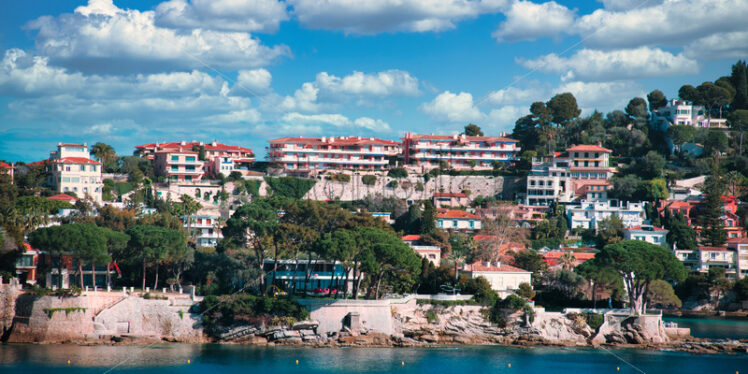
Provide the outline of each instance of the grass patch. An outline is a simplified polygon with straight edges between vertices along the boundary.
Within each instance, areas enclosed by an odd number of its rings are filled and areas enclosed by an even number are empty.
[[[66,308],[44,308],[43,311],[47,314],[50,319],[52,318],[55,312],[57,312],[64,311],[66,316],[73,312],[80,311],[86,313],[84,312],[88,309],[81,307],[70,307]]]

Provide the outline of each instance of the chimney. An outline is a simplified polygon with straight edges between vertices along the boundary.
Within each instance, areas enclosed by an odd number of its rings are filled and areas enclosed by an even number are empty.
[[[186,140],[185,142],[184,140],[180,142],[180,145],[185,146],[186,144]]]
[[[210,144],[215,147],[216,145],[217,147],[217,143],[215,140]]]
[[[321,140],[321,142],[326,142],[326,137],[322,137]]]

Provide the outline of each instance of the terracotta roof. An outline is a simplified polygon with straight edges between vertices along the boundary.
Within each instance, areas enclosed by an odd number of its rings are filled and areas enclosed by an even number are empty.
[[[748,238],[732,238],[727,240],[728,243],[744,244],[748,244]]]
[[[402,237],[402,240],[405,241],[415,241],[420,240],[421,236],[422,235],[416,235],[412,234],[410,235],[406,235]]]
[[[460,219],[480,219],[481,217],[477,215],[465,211],[459,210],[448,210],[437,214],[437,218]]]
[[[466,197],[468,196],[464,193],[434,193],[434,197]]]
[[[595,257],[596,253],[586,252],[580,252],[558,251],[550,251],[543,254],[543,259],[559,259],[563,255],[567,253],[571,253],[577,261],[585,261],[591,259]]]
[[[476,262],[466,266],[464,270],[470,271],[489,272],[510,272],[514,273],[518,272],[525,273],[531,273],[523,269],[501,263],[497,266],[493,263],[488,266],[481,262]]]
[[[165,149],[154,152],[156,154],[169,154],[173,153],[188,154],[196,155],[199,153],[191,150],[184,150],[181,148],[178,149]]]
[[[582,152],[587,151],[611,153],[612,151],[608,149],[598,145],[577,145],[566,149],[566,151]]]
[[[41,165],[45,163],[50,161],[49,159],[45,159],[40,161],[32,162],[25,165],[30,166],[34,166]]]
[[[58,144],[58,146],[62,146],[75,147],[85,148],[86,146],[82,144],[66,143],[60,143],[62,144]]]
[[[161,148],[169,148],[188,147],[191,149],[192,146],[200,146],[200,142],[185,142],[184,146],[181,142],[169,142],[165,143],[150,143],[136,146],[136,149],[149,149],[158,147]],[[227,145],[218,143],[214,146],[210,143],[203,142],[203,146],[206,151],[220,150],[230,152],[244,152],[253,153],[251,149],[243,147],[232,145]]]
[[[421,139],[430,140],[453,140],[477,141],[500,142],[519,142],[516,140],[511,138],[505,137],[475,136],[457,136],[457,138],[453,135],[437,135],[415,134],[407,134],[405,138],[408,138],[417,140]]]
[[[322,145],[326,144],[333,145],[365,145],[372,144],[391,145],[396,146],[401,144],[395,141],[386,140],[370,137],[356,137],[350,136],[348,137],[324,137],[325,141],[322,141],[323,138],[286,137],[269,140],[268,143],[300,143],[314,145]]]
[[[64,157],[66,158],[54,159],[50,160],[51,163],[62,164],[89,164],[100,165],[101,163],[97,161],[82,157]]]
[[[12,168],[11,165],[4,162],[0,161],[0,167],[3,168],[10,169]]]
[[[721,247],[703,246],[699,246],[698,249],[700,251],[726,251],[731,250],[725,247]]]
[[[58,195],[54,195],[47,198],[49,200],[63,201],[68,202],[72,202],[70,203],[77,201],[78,199],[72,196],[65,194],[56,194]]]

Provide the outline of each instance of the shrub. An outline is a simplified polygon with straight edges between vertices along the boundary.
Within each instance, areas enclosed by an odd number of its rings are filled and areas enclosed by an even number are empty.
[[[245,180],[244,182],[244,186],[248,194],[249,194],[256,197],[259,196],[259,190],[262,183],[260,180]]]
[[[425,315],[429,324],[436,323],[440,322],[438,317],[433,309],[430,309],[425,312]]]
[[[308,318],[309,312],[292,298],[284,297],[275,298],[264,296],[256,296],[245,294],[236,294],[223,296],[207,295],[198,308],[203,315],[203,321],[209,332],[220,331],[220,326],[231,326],[236,324],[263,323],[290,324],[296,321]]]
[[[337,182],[348,183],[349,183],[351,179],[351,175],[342,173],[338,173],[336,174],[331,175],[330,179]]]
[[[365,175],[363,176],[362,177],[362,183],[366,185],[373,185],[375,184],[377,179],[376,176],[372,175]]]
[[[300,199],[313,187],[316,182],[315,180],[292,177],[279,177],[275,178],[267,177],[265,179],[274,196],[287,197],[296,199]]]
[[[517,295],[524,298],[528,300],[532,300],[535,297],[536,293],[532,288],[532,286],[526,282],[522,282],[524,283],[520,283],[518,288],[516,292]]]
[[[73,312],[80,311],[85,313],[87,309],[82,307],[70,307],[66,308],[44,308],[43,311],[47,314],[50,319],[53,317],[54,313],[60,311],[64,311],[67,317],[71,312]]]
[[[406,178],[408,175],[407,171],[403,168],[392,168],[394,169],[390,169],[387,175],[388,177],[395,178]]]
[[[420,192],[424,191],[424,187],[423,183],[419,181],[419,182],[416,183],[415,190],[419,192]]]
[[[393,188],[393,189],[398,187],[398,182],[394,180],[390,182],[389,182],[387,186],[387,187],[392,188]]]
[[[229,175],[227,179],[227,180],[232,181],[239,181],[243,179],[241,172],[237,171],[232,171]]]
[[[587,324],[593,331],[597,331],[599,327],[603,324],[604,320],[603,314],[585,312],[584,315],[585,320]]]
[[[503,309],[519,310],[523,308],[527,305],[526,301],[520,297],[512,294],[510,294],[503,300],[499,304]]]

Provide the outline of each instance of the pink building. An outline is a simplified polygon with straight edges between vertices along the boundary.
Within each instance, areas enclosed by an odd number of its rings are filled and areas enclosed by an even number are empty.
[[[198,159],[198,153],[193,151],[171,150],[156,151],[154,158],[155,169],[156,175],[165,176],[169,182],[199,182],[202,178],[204,174],[204,162]]]
[[[304,172],[313,172],[318,170],[341,169],[384,170],[389,166],[389,158],[399,156],[400,146],[398,142],[374,138],[358,137],[348,136],[350,137],[326,137],[318,138],[288,137],[269,140],[268,156],[270,161],[278,164],[287,171]]]
[[[402,145],[404,157],[406,164],[420,166],[423,170],[427,170],[439,167],[442,162],[455,169],[492,169],[495,162],[511,163],[517,160],[517,155],[520,150],[517,140],[504,137],[453,135],[422,135],[407,133],[402,139]]]
[[[10,164],[0,161],[0,174],[7,174],[10,176],[11,180],[11,184],[13,184],[14,172],[13,174],[14,166]]]
[[[253,151],[248,148],[232,145],[227,145],[215,142],[207,143],[194,141],[190,142],[180,141],[182,142],[150,143],[136,146],[136,150],[135,155],[147,158],[151,160],[155,159],[156,152],[166,150],[173,150],[192,151],[194,147],[196,152],[201,146],[205,151],[206,160],[211,161],[220,156],[230,157],[235,160],[240,160],[240,162],[250,163],[254,162],[255,158]]]
[[[438,192],[434,194],[434,204],[436,208],[453,207],[464,206],[468,206],[470,202],[467,194],[463,193],[444,193]]]

